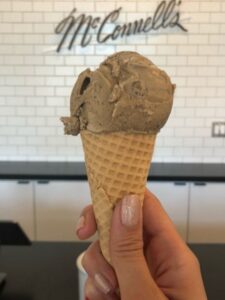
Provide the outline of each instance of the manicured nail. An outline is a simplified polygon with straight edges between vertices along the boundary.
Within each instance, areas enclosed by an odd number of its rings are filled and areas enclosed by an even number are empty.
[[[84,216],[81,216],[78,220],[76,227],[76,233],[78,234],[80,229],[82,229],[83,228],[85,224],[85,220]]]
[[[141,205],[139,197],[136,195],[128,195],[123,198],[122,203],[121,216],[122,224],[128,227],[131,227],[137,225],[139,221],[140,215],[140,211]]]
[[[100,274],[98,273],[97,272],[94,276],[95,281],[96,285],[104,294],[108,294],[112,289],[112,288],[110,284],[106,278]]]
[[[89,298],[85,297],[85,300],[89,300]]]

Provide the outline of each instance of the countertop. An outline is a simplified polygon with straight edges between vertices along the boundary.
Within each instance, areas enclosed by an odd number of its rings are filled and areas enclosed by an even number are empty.
[[[7,272],[7,283],[1,295],[1,300],[78,300],[78,279],[76,267],[76,259],[82,251],[88,247],[88,243],[78,242],[56,243],[42,242],[36,242],[31,246],[8,246],[3,247],[0,256],[0,272]],[[189,245],[198,258],[202,269],[203,278],[208,296],[208,300],[219,300],[225,299],[225,287],[224,283],[225,273],[225,245],[212,245],[197,244],[193,245]]]
[[[87,178],[84,162],[43,162],[35,161],[37,162],[7,161],[0,161],[0,179],[26,179],[49,180],[86,180]],[[225,182],[225,164],[210,164],[188,163],[152,163],[148,179],[152,180],[179,181],[204,181]]]

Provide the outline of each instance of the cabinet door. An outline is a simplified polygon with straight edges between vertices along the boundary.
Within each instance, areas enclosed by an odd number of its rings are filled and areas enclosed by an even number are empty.
[[[199,243],[225,243],[225,183],[191,183],[190,202],[190,217],[189,228],[188,241],[192,243],[196,242]]]
[[[188,202],[189,184],[182,182],[148,182],[147,186],[151,191],[151,192],[155,194],[160,201],[165,210],[168,214],[175,225],[181,237],[186,241],[187,237],[187,228],[188,206]]]
[[[84,181],[39,181],[35,183],[36,221],[37,231],[37,240],[48,241],[74,241],[76,238],[75,229],[77,221],[83,208],[90,203],[91,198],[90,196],[88,182]]]
[[[31,240],[35,239],[34,238],[34,218],[33,195],[33,183],[29,181],[23,180],[16,181],[12,180],[2,180],[0,183],[0,220],[14,221],[20,224],[24,231]]]

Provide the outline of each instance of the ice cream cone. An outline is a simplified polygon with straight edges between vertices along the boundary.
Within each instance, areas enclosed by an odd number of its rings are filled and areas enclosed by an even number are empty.
[[[165,124],[171,112],[175,87],[166,73],[153,64],[150,60],[135,52],[123,51],[114,54],[105,59],[95,71],[87,69],[80,74],[73,88],[70,99],[70,116],[61,118],[64,124],[65,133],[76,136],[80,133],[82,138],[88,177],[89,180],[95,215],[97,221],[101,248],[104,256],[110,263],[109,242],[112,213],[116,203],[128,194],[137,194],[142,202],[143,200],[146,182],[154,146],[156,135]]]
[[[85,156],[85,160],[88,178],[90,187],[94,210],[98,228],[100,245],[102,252],[107,261],[110,262],[109,242],[111,221],[113,210],[116,204],[124,195],[131,194],[135,194],[139,196],[141,202],[143,201],[146,182],[153,152],[156,135],[120,132],[95,134],[85,130],[81,130],[81,135]]]

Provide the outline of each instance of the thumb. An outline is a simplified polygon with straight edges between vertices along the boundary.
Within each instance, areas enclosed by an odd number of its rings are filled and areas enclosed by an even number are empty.
[[[112,219],[110,238],[110,253],[112,261],[112,264],[114,268],[118,279],[121,296],[122,300],[150,299],[154,297],[153,299],[165,299],[162,295],[160,291],[152,278],[145,259],[143,249],[143,233],[142,210],[141,200],[135,195],[129,195],[124,197],[122,201],[116,206],[113,214]]]

